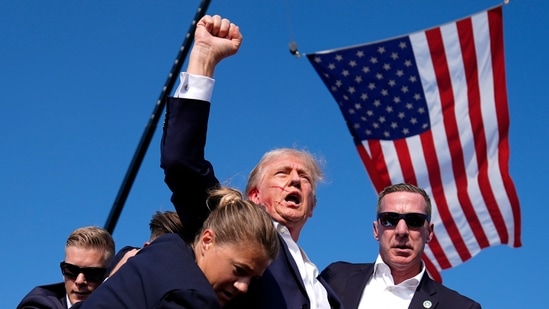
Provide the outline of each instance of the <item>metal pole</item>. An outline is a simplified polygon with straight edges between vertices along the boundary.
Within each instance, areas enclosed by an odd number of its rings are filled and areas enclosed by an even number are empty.
[[[154,109],[136,150],[118,193],[112,207],[108,218],[105,224],[105,229],[112,234],[135,179],[153,136],[166,103],[166,97],[170,94],[182,68],[182,65],[191,47],[197,22],[204,16],[211,1],[209,0],[202,0],[195,15],[170,72],[159,97],[155,105]]]

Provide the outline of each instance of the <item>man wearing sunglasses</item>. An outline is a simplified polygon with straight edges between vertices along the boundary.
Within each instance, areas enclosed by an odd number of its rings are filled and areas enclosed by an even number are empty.
[[[434,226],[431,222],[431,203],[428,194],[422,189],[410,184],[401,183],[387,187],[379,195],[377,205],[377,218],[373,223],[373,231],[374,237],[379,243],[379,252],[375,263],[367,263],[355,264],[344,262],[334,262],[322,271],[321,275],[336,292],[346,309],[379,308],[389,308],[393,309],[406,308],[438,308],[453,309],[472,308],[477,309],[481,308],[480,304],[454,291],[431,279],[426,272],[424,263],[421,259],[425,246],[433,237],[433,230]]]
[[[114,242],[110,234],[105,230],[98,227],[90,226],[77,229],[70,234],[67,240],[65,248],[65,258],[60,264],[60,270],[65,282],[47,285],[38,286],[31,290],[23,299],[17,307],[23,309],[40,308],[63,309],[71,308],[72,305],[85,299],[102,283],[106,276],[107,267],[111,261],[114,254],[115,247]]]

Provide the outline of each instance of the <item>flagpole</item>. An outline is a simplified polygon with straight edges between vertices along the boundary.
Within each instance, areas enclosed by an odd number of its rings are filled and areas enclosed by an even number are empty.
[[[166,103],[166,98],[171,92],[181,70],[183,62],[186,58],[192,43],[197,22],[204,16],[211,1],[212,0],[202,0],[192,21],[191,25],[181,46],[178,54],[173,64],[172,68],[157,100],[155,106],[143,133],[140,141],[132,159],[112,207],[104,227],[108,232],[112,234],[123,208],[125,202],[128,196],[142,162],[153,136]]]

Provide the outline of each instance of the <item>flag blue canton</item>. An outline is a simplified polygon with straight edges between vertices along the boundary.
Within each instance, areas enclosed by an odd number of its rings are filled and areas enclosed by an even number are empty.
[[[343,49],[323,54],[316,53],[311,63],[338,103],[350,130],[356,142],[370,139],[393,140],[412,136],[430,129],[429,113],[411,44],[408,36],[372,44]]]

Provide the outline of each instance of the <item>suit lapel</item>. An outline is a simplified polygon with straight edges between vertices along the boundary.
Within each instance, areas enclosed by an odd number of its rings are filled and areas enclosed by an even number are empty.
[[[410,304],[409,309],[423,309],[436,308],[439,302],[437,292],[433,284],[432,279],[431,280],[426,272],[425,272],[420,283],[415,292]]]
[[[345,286],[345,289],[342,296],[343,303],[348,304],[352,304],[351,308],[358,308],[358,306],[367,283],[373,274],[374,264],[370,264],[359,268],[354,272],[350,274]]]

